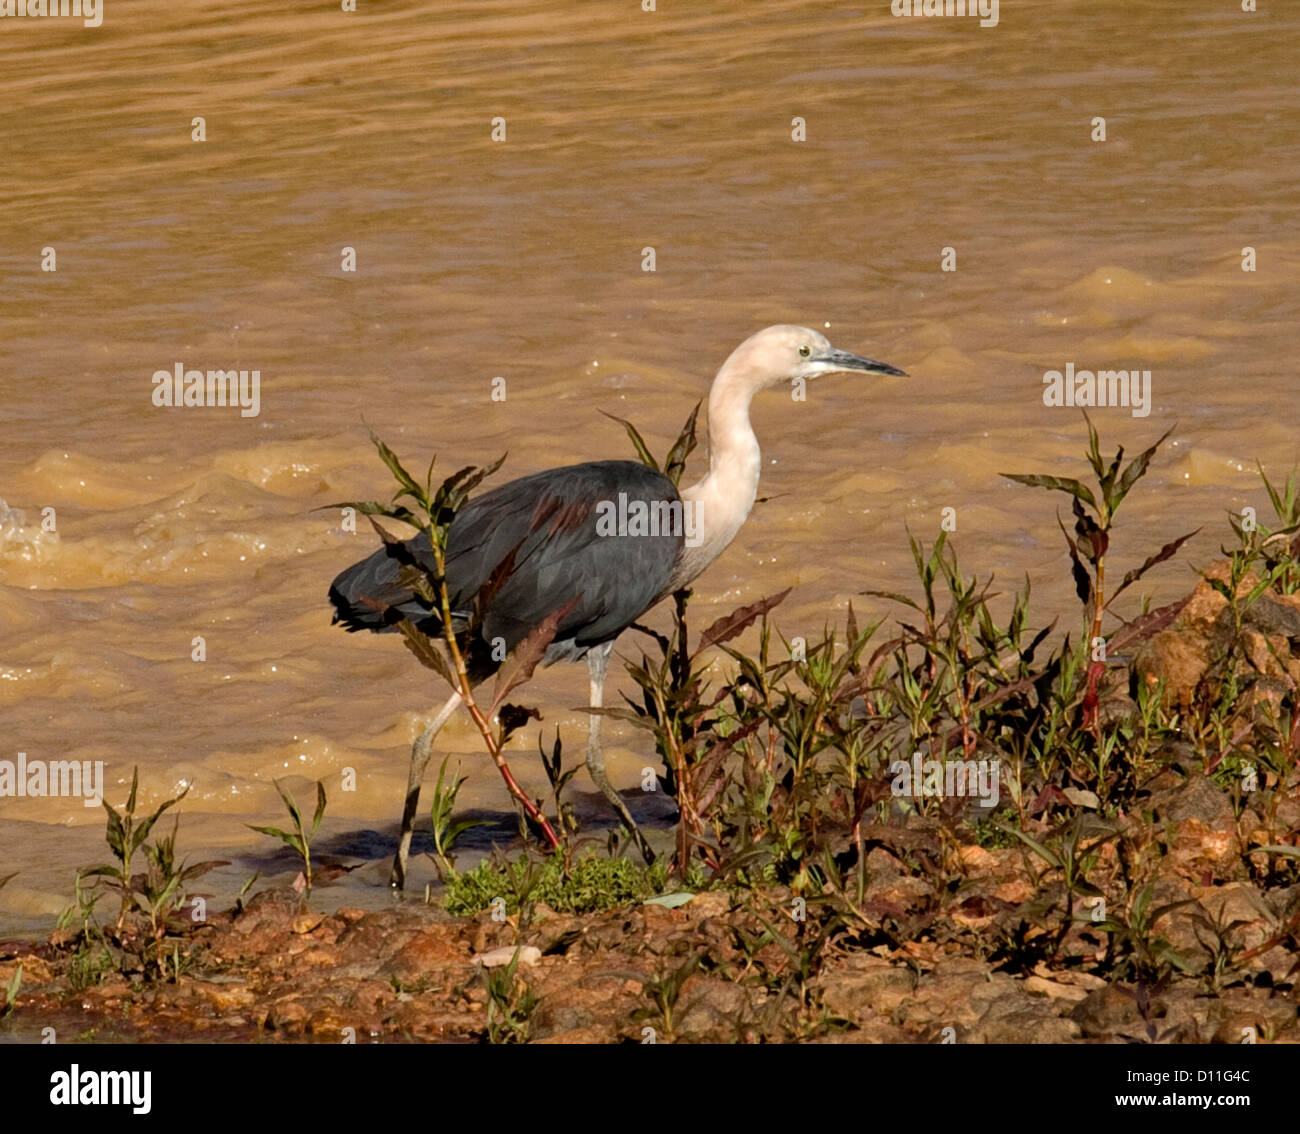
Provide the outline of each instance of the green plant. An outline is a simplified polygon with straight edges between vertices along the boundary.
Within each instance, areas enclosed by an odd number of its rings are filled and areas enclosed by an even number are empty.
[[[638,1010],[633,1017],[637,1019],[657,1020],[659,1025],[658,1031],[666,1042],[674,1042],[677,1037],[676,1029],[680,1019],[688,1013],[693,1004],[679,1008],[678,1003],[687,982],[699,969],[704,954],[696,951],[677,966],[661,965],[655,975],[643,983],[643,992],[650,1002],[650,1007]]]
[[[0,1020],[9,1015],[15,1010],[22,982],[23,964],[19,963],[5,990],[5,1001],[0,1006]]]
[[[515,914],[538,900],[560,913],[591,913],[641,901],[664,892],[668,879],[667,864],[660,862],[649,866],[623,858],[607,858],[589,852],[568,863],[561,851],[539,861],[527,855],[511,863],[498,854],[480,863],[474,870],[454,874],[448,879],[443,905],[450,913],[463,916],[472,915],[490,907],[495,898],[504,898],[507,912]],[[687,885],[704,886],[704,880],[697,867],[687,879]]]
[[[142,820],[137,820],[134,814],[137,802],[138,782],[138,768],[134,768],[127,804],[121,815],[106,801],[102,801],[107,815],[106,841],[118,861],[117,865],[107,864],[94,867],[82,872],[81,877],[101,877],[120,894],[120,907],[115,927],[120,933],[128,915],[136,905],[136,891],[132,882],[132,866],[134,858],[144,844],[157,821],[165,811],[182,800],[189,791],[188,786],[177,796],[161,803],[151,815]]]
[[[1193,969],[1156,928],[1158,922],[1175,910],[1195,903],[1191,898],[1152,906],[1156,883],[1149,879],[1130,892],[1123,911],[1117,916],[1108,917],[1097,924],[1098,929],[1109,934],[1108,961],[1118,976],[1135,978],[1140,983],[1161,987],[1174,971],[1189,973]]]
[[[540,997],[532,991],[525,979],[517,974],[521,947],[517,947],[508,964],[485,970],[488,994],[487,1015],[488,1038],[491,1043],[527,1043],[530,1036],[533,1016],[540,1002]]]
[[[441,877],[445,880],[455,872],[449,853],[456,842],[467,830],[487,825],[486,820],[455,820],[453,815],[458,794],[467,777],[445,777],[449,756],[442,761],[432,795],[431,818],[435,859]]]
[[[94,909],[101,895],[98,888],[86,889],[83,885],[83,874],[79,871],[74,877],[74,904],[63,911],[56,923],[57,930],[65,929],[78,919],[82,925],[75,938],[76,945],[68,967],[69,986],[76,992],[97,985],[115,963],[103,931],[94,916]]]
[[[1086,818],[1086,812],[1078,811],[1072,822],[1049,833],[1044,840],[1035,839],[1024,831],[1004,824],[996,824],[1008,834],[1017,838],[1050,868],[1059,872],[1065,892],[1064,917],[1058,930],[1054,948],[1059,950],[1069,930],[1076,920],[1075,907],[1076,896],[1104,898],[1103,892],[1088,879],[1100,859],[1103,847],[1119,837],[1120,832],[1099,827],[1097,820]],[[1041,876],[1037,883],[1041,889]],[[1085,837],[1095,836],[1085,842]]]
[[[1271,483],[1261,466],[1258,470],[1279,527],[1274,529],[1260,525],[1258,547],[1267,572],[1274,577],[1279,590],[1289,595],[1300,589],[1300,469],[1293,468],[1280,490]]]
[[[680,877],[686,876],[697,847],[708,865],[717,870],[722,862],[717,843],[706,838],[710,809],[726,785],[725,761],[758,726],[757,720],[737,730],[724,714],[714,712],[727,691],[714,695],[704,677],[709,664],[702,655],[713,646],[722,647],[764,616],[787,596],[789,590],[738,609],[714,622],[700,636],[694,649],[689,648],[685,612],[690,592],[680,590],[674,596],[674,626],[668,637],[638,625],[658,646],[658,657],[652,660],[644,651],[639,664],[628,663],[627,670],[641,692],[640,702],[625,697],[629,708],[607,708],[600,711],[651,733],[664,764],[663,787],[676,801],[679,811],[674,867]]]
[[[567,769],[563,768],[563,748],[559,730],[557,725],[554,741],[549,752],[544,748],[539,731],[538,747],[543,767],[550,785],[555,812],[558,818],[563,847],[566,859],[572,855],[574,848],[574,837],[580,828],[575,810],[569,801],[562,799],[563,790],[577,773],[578,765]]]
[[[1206,966],[1203,974],[1207,989],[1211,994],[1217,994],[1223,987],[1226,977],[1236,970],[1243,948],[1240,938],[1240,931],[1251,923],[1246,919],[1233,919],[1228,916],[1226,901],[1213,916],[1202,909],[1197,909],[1190,914],[1196,938],[1208,955]]]
[[[170,836],[159,837],[153,844],[145,844],[143,848],[148,866],[135,886],[137,906],[148,916],[155,964],[160,975],[165,975],[167,935],[171,931],[181,931],[187,927],[185,922],[174,919],[186,900],[185,884],[219,864],[212,862],[177,865],[175,857],[175,842],[179,824],[179,817]],[[172,940],[172,978],[179,976],[180,964],[178,945]]]
[[[529,680],[541,661],[572,603],[550,613],[521,640],[498,667],[490,702],[480,706],[470,671],[476,668],[476,657],[486,644],[479,633],[487,604],[510,572],[513,556],[498,568],[470,604],[468,613],[453,612],[446,580],[446,559],[451,522],[474,488],[503,465],[504,456],[486,467],[465,466],[433,489],[433,459],[422,485],[403,466],[395,453],[372,432],[371,440],[399,487],[389,504],[360,500],[330,507],[351,507],[367,515],[388,552],[401,566],[399,578],[431,612],[436,612],[442,631],[441,640],[428,636],[405,617],[396,624],[409,650],[425,666],[439,675],[462,699],[519,812],[553,850],[560,842],[549,820],[521,788],[505,760],[504,747],[511,733],[537,712],[506,704],[506,696]],[[387,532],[374,517],[386,517],[418,529],[428,536],[434,561],[433,567],[412,555],[401,540]]]
[[[312,887],[313,875],[311,856],[311,844],[319,828],[327,803],[323,781],[316,781],[317,796],[316,809],[309,829],[305,826],[302,814],[296,802],[280,780],[275,780],[274,785],[289,813],[294,825],[294,831],[286,832],[278,828],[245,824],[253,830],[278,839],[296,851],[302,860],[302,873],[305,889],[309,893]]]
[[[1167,543],[1139,566],[1128,571],[1114,590],[1107,594],[1106,569],[1112,523],[1120,505],[1137,482],[1146,474],[1152,457],[1171,432],[1172,428],[1128,464],[1123,466],[1124,447],[1120,446],[1108,466],[1101,456],[1098,433],[1085,412],[1089,438],[1088,459],[1097,480],[1097,493],[1078,480],[1042,474],[1000,474],[1019,483],[1069,494],[1075,522],[1073,537],[1057,517],[1068,547],[1077,593],[1085,608],[1091,659],[1087,672],[1087,694],[1083,703],[1083,727],[1098,730],[1099,682],[1106,669],[1107,642],[1103,634],[1103,618],[1114,600],[1153,567],[1171,558],[1197,531],[1189,532]]]
[[[237,915],[244,910],[245,906],[244,900],[246,895],[256,881],[260,876],[260,872],[255,872],[248,877],[242,885],[237,895],[233,911]]]
[[[186,901],[186,883],[226,862],[176,863],[175,846],[179,818],[170,835],[147,841],[161,815],[187,795],[188,787],[177,796],[161,803],[149,817],[137,819],[138,769],[134,769],[126,807],[120,815],[106,800],[103,804],[108,816],[105,838],[117,861],[78,871],[75,882],[76,905],[65,911],[58,921],[61,929],[79,917],[82,923],[71,971],[72,983],[84,987],[98,982],[114,961],[121,967],[136,964],[147,977],[167,977],[170,959],[174,978],[179,972],[179,945],[168,936],[188,932],[190,923],[176,916]],[[113,925],[106,930],[97,924],[93,910],[100,894],[83,890],[84,879],[100,879],[120,896],[119,910]],[[139,854],[147,860],[144,871],[137,873],[133,868]]]

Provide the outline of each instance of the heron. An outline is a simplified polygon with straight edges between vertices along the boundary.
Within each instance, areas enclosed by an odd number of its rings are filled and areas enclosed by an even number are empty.
[[[463,629],[485,583],[494,578],[491,596],[479,606],[476,638],[466,645],[471,683],[490,677],[505,655],[548,616],[567,607],[543,661],[587,660],[590,690],[586,765],[590,778],[620,818],[647,863],[654,855],[619,792],[610,783],[600,742],[600,710],[610,654],[617,637],[658,602],[693,581],[731,544],[755,503],[760,471],[760,448],[750,420],[750,402],[760,390],[841,371],[906,377],[899,368],[836,348],[817,330],[783,323],[754,333],[730,354],[713,379],[707,403],[707,471],[700,481],[679,491],[671,479],[644,464],[623,460],[597,461],[548,470],[517,479],[474,497],[456,514],[449,528],[445,568],[455,630]],[[400,581],[403,558],[433,569],[434,559],[427,532],[406,541],[400,558],[385,547],[340,573],[329,590],[335,621],[350,631],[392,632],[403,618],[430,635],[442,635],[440,614]],[[413,743],[405,802],[390,885],[404,886],[415,814],[434,738],[463,701],[459,690],[449,697]],[[646,523],[647,518],[669,517],[674,523]]]

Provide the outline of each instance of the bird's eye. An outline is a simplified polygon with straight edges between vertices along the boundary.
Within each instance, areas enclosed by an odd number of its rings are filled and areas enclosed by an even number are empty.
[[[810,347],[807,344],[799,346],[798,351],[799,355],[804,358],[808,358],[811,353]]]

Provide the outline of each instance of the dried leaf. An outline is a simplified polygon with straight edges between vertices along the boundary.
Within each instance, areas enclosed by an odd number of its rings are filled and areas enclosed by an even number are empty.
[[[459,690],[459,683],[453,671],[451,664],[442,651],[438,643],[418,629],[408,619],[403,619],[396,623],[397,628],[403,635],[405,645],[422,664],[436,672],[455,690]]]
[[[537,708],[517,705],[508,703],[501,705],[496,714],[500,727],[499,743],[503,746],[513,733],[523,726],[531,719],[542,721],[541,713]]]

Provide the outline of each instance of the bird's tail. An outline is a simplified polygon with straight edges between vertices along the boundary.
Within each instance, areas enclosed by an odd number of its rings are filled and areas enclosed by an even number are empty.
[[[431,555],[427,537],[420,536],[395,547],[384,546],[367,558],[354,564],[339,574],[330,586],[329,598],[335,610],[334,621],[350,631],[392,632],[404,617],[426,632],[436,634],[441,632],[441,622],[434,611],[411,590],[399,582],[403,566],[413,562],[419,563]]]

